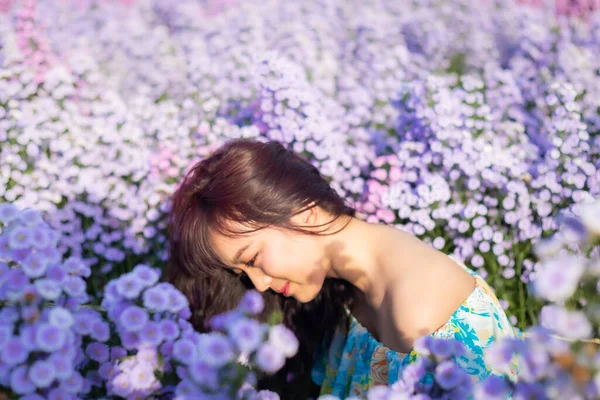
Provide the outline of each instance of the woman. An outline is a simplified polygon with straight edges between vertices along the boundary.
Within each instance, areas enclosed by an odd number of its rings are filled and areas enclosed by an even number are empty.
[[[466,344],[470,351],[463,364],[476,381],[491,373],[484,362],[482,350],[498,337],[515,333],[492,291],[477,274],[409,234],[389,226],[367,223],[355,217],[355,209],[345,204],[313,165],[275,141],[265,142],[240,138],[226,143],[191,169],[174,195],[169,228],[169,279],[186,294],[195,313],[194,322],[198,329],[206,330],[211,316],[234,308],[246,288],[254,287],[264,293],[266,306],[262,318],[276,310],[282,311],[285,324],[296,333],[300,341],[299,352],[278,375],[261,383],[261,387],[275,389],[285,398],[307,398],[309,393],[291,394],[299,388],[285,381],[303,382],[309,375],[320,388],[320,394],[331,393],[343,397],[361,394],[375,384],[390,384],[397,380],[401,367],[415,358],[410,349],[418,336],[454,337]]]

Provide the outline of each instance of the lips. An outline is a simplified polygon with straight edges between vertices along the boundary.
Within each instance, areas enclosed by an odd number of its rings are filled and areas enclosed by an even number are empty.
[[[287,282],[278,290],[278,293],[281,293],[288,297],[289,294],[289,288],[290,284],[291,283]]]

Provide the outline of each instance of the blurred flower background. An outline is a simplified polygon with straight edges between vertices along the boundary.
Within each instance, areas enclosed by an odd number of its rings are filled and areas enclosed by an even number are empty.
[[[502,370],[505,353],[521,352],[529,369],[522,387],[499,378],[472,390],[485,399],[513,390],[565,399],[575,392],[589,399],[598,395],[600,359],[594,345],[600,323],[600,206],[600,171],[600,1],[411,0],[226,0],[6,0],[0,1],[0,358],[0,385],[8,395],[48,398],[147,397],[157,393],[198,399],[198,392],[264,398],[273,395],[252,390],[257,371],[273,372],[296,352],[277,337],[289,334],[282,325],[262,325],[251,318],[263,308],[257,298],[242,299],[238,310],[207,336],[192,331],[188,304],[178,291],[161,280],[161,269],[168,257],[165,240],[169,197],[188,168],[230,138],[278,139],[311,161],[368,222],[389,224],[411,233],[478,272],[492,285],[514,324],[537,339],[529,357],[523,343],[505,343],[491,356]],[[452,369],[440,359],[439,366],[423,362],[419,374],[440,368],[441,384],[453,391]]]

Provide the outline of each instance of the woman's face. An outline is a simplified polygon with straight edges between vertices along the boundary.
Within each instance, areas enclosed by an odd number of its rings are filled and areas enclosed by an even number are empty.
[[[325,255],[324,248],[320,236],[304,234],[273,227],[268,227],[260,230],[231,238],[217,233],[213,233],[210,240],[214,250],[217,254],[230,268],[234,273],[244,273],[250,278],[257,290],[262,291],[270,289],[295,298],[301,302],[309,302],[317,296],[327,275],[329,263]],[[233,228],[249,230],[236,223],[232,223]],[[311,216],[299,215],[304,224]]]

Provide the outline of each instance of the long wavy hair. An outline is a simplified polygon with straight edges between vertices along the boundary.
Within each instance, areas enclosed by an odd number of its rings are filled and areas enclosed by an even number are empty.
[[[206,158],[196,163],[183,178],[173,196],[169,218],[167,277],[188,299],[193,313],[192,323],[199,332],[210,331],[210,317],[235,308],[246,291],[255,287],[245,274],[238,275],[227,269],[227,265],[215,254],[209,242],[209,232],[218,232],[231,238],[271,226],[275,226],[311,235],[326,235],[327,226],[320,232],[294,225],[290,221],[291,217],[307,209],[318,206],[333,217],[325,226],[344,216],[355,217],[356,210],[348,205],[331,187],[315,166],[277,141],[262,142],[254,139],[234,139],[225,143]],[[336,327],[347,331],[349,319],[343,307],[353,308],[358,290],[348,282],[340,279],[326,278],[322,288],[316,298],[305,304],[270,290],[262,293],[266,308],[257,318],[263,322],[276,310],[283,316],[283,323],[295,333],[300,343],[298,353],[275,375],[265,377],[258,382],[258,389],[276,390],[284,399],[306,398],[314,395],[315,385],[311,385],[310,372],[319,349],[329,347]],[[235,232],[228,228],[227,220],[255,228],[242,232]],[[301,392],[310,388],[313,392]]]

